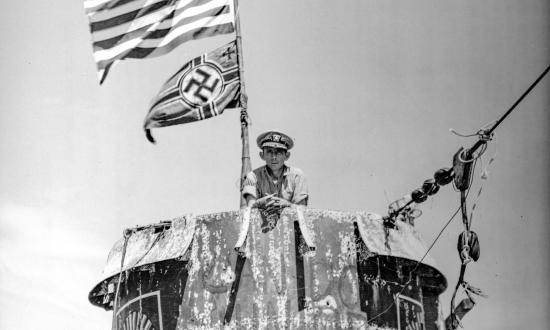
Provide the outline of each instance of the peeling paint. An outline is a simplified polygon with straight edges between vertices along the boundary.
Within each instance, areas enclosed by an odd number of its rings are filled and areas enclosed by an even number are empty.
[[[367,315],[366,310],[374,310],[387,303],[387,299],[411,277],[402,267],[420,260],[427,249],[413,227],[404,223],[397,223],[397,230],[385,231],[380,216],[364,212],[347,212],[307,209],[303,221],[316,247],[314,251],[309,250],[303,240],[299,243],[300,232],[294,224],[298,221],[295,209],[285,209],[274,228],[265,233],[261,229],[261,217],[256,210],[252,210],[248,235],[241,249],[244,257],[241,272],[237,268],[238,254],[234,249],[243,221],[243,211],[184,217],[173,220],[169,228],[159,232],[152,227],[135,231],[129,239],[124,270],[129,273],[138,267],[151,267],[153,273],[160,271],[154,268],[155,263],[170,259],[186,261],[186,279],[178,290],[182,295],[175,324],[177,329],[393,329],[381,322],[377,325],[367,323],[372,315]],[[121,246],[120,240],[113,248],[104,271],[105,278],[89,295],[105,298],[113,297],[109,288],[120,270]],[[388,275],[367,274],[360,278],[358,265],[388,255],[406,260],[395,265],[395,280],[386,281]],[[426,258],[419,268],[419,274],[437,275],[440,282],[445,280],[435,268],[433,260]],[[362,300],[360,282],[369,286],[368,300]],[[304,309],[300,310],[300,292],[305,292],[303,303]],[[445,282],[429,287],[433,290],[447,286]],[[408,291],[422,283],[416,281],[406,287]],[[297,287],[303,277],[304,288]],[[359,229],[360,237],[356,237],[355,226]],[[357,244],[358,240],[362,241],[360,250]],[[303,261],[297,263],[297,254]],[[408,312],[409,305],[402,308]]]

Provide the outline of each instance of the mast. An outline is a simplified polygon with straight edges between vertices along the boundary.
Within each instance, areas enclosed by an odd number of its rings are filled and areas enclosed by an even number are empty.
[[[241,108],[240,118],[241,128],[242,153],[241,160],[240,191],[242,190],[244,179],[247,173],[251,171],[251,166],[250,155],[248,126],[249,122],[247,108],[247,99],[243,71],[242,42],[240,24],[240,17],[238,4],[238,0],[234,0],[235,22],[236,44],[237,58],[239,66],[239,72],[241,84],[240,98]],[[246,200],[241,196],[239,191],[240,205],[241,208],[246,206]]]

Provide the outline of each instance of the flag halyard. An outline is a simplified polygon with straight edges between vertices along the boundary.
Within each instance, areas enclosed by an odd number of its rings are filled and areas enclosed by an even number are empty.
[[[84,0],[84,6],[90,22],[90,28],[92,35],[94,56],[97,66],[100,83],[104,81],[112,65],[121,60],[128,58],[146,58],[159,56],[169,52],[181,44],[185,42],[222,34],[232,33],[235,29],[235,18],[233,4],[233,0]]]
[[[226,110],[240,107],[240,87],[239,66],[236,53],[236,42],[233,41],[211,52],[196,58],[187,63],[162,86],[161,90],[154,99],[145,120],[144,126],[147,138],[154,144],[150,129],[155,128],[188,123],[207,119],[221,114]]]

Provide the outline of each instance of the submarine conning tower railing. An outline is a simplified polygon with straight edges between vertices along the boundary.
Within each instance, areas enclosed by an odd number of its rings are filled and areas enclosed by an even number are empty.
[[[382,217],[368,212],[346,212],[311,209],[286,208],[274,226],[266,226],[258,210],[252,209],[248,222],[246,209],[205,215],[188,215],[154,225],[131,229],[111,250],[100,281],[88,295],[92,304],[111,310],[116,300],[114,329],[142,329],[243,328],[257,329],[267,327],[301,329],[315,329],[319,327],[365,329],[439,329],[441,322],[439,310],[439,296],[447,287],[447,280],[437,269],[433,260],[426,252],[426,246],[411,224],[397,221],[395,229],[384,228]],[[246,224],[247,235],[239,249],[235,248]],[[308,235],[309,243],[304,238],[304,234]]]

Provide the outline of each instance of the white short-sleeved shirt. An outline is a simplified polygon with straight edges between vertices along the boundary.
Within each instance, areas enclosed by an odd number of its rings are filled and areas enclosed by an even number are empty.
[[[277,197],[287,200],[294,204],[300,203],[305,200],[306,205],[309,197],[307,183],[303,172],[298,168],[287,166],[285,165],[283,170],[282,179],[274,178],[271,174],[269,169],[265,166],[260,167],[248,173],[245,179],[241,196],[246,197],[248,194],[257,199],[267,195],[275,193]]]

